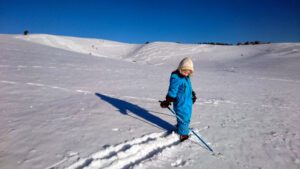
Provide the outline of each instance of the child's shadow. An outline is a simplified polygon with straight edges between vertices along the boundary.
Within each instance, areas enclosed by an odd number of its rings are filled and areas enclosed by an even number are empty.
[[[135,105],[126,101],[115,98],[110,97],[102,94],[96,93],[94,94],[99,97],[101,99],[109,103],[118,109],[121,114],[130,116],[130,114],[127,114],[130,112],[144,119],[145,120],[143,120],[139,118],[138,119],[155,126],[166,130],[169,131],[174,130],[174,126],[166,121],[165,121],[158,117],[150,113],[149,112],[149,111],[137,105]]]

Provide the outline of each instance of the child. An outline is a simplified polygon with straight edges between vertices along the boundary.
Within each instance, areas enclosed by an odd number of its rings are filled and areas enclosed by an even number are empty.
[[[177,70],[176,70],[171,74],[169,87],[168,92],[166,98],[166,100],[161,102],[161,107],[163,108],[167,108],[173,101],[173,106],[175,113],[176,111],[177,119],[177,132],[180,136],[180,140],[181,142],[189,138],[189,128],[190,120],[192,113],[192,104],[197,100],[196,95],[194,91],[192,90],[192,86],[190,81],[190,77],[193,72],[194,72],[193,63],[191,59],[187,57],[182,60],[179,65]]]

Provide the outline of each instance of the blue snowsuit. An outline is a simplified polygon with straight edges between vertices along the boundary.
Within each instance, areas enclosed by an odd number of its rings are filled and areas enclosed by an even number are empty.
[[[177,117],[177,124],[178,134],[183,135],[188,135],[189,133],[189,126],[192,113],[192,103],[193,105],[192,96],[192,87],[189,76],[185,77],[180,74],[178,70],[171,73],[170,82],[167,97],[169,97],[173,99],[174,100],[173,107],[176,114],[183,121],[181,122]]]

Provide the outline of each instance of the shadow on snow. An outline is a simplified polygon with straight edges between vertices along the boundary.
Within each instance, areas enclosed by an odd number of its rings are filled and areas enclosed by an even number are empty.
[[[174,130],[174,126],[168,122],[152,114],[147,110],[139,106],[126,101],[115,98],[98,93],[95,93],[95,95],[99,97],[101,99],[109,103],[118,109],[121,114],[130,116],[131,117],[135,118],[156,127],[169,131]],[[138,116],[142,118],[138,118],[130,115],[129,112],[130,112]]]

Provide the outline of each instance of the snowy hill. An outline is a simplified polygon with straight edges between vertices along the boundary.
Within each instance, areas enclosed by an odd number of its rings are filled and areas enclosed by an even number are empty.
[[[181,44],[166,42],[155,42],[147,44],[129,44],[104,40],[48,35],[32,35],[28,36],[8,35],[0,35],[0,90],[1,94],[0,111],[0,168],[13,169],[68,168],[72,169],[91,168],[204,168],[208,169],[223,168],[262,168],[267,169],[300,168],[300,104],[300,43],[283,43],[252,46],[224,46]],[[179,61],[189,55],[194,61],[196,71],[192,78],[193,87],[199,98],[194,106],[191,126],[199,129],[201,133],[210,143],[216,153],[212,154],[203,148],[189,141],[180,144],[176,135],[167,132],[175,123],[175,119],[168,110],[159,108],[158,100],[164,99],[168,87],[169,75],[176,68]]]
[[[43,34],[33,34],[35,35],[23,36],[17,36],[15,37],[21,39],[36,43],[42,44],[48,46],[62,49],[70,51],[75,52],[92,55],[103,57],[117,58],[121,58],[126,56],[134,50],[140,46],[141,45],[134,45],[116,42],[112,41],[95,39],[80,38],[63,36],[59,36]]]

